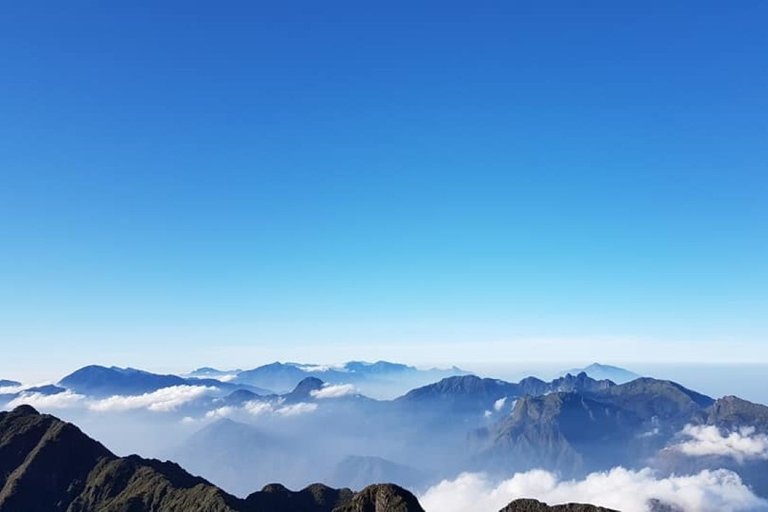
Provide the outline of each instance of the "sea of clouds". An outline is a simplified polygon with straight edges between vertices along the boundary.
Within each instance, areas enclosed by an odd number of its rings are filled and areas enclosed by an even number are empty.
[[[497,511],[513,500],[520,498],[534,498],[552,504],[573,502],[590,503],[627,512],[648,512],[651,500],[659,500],[688,512],[727,512],[768,511],[768,503],[753,494],[736,473],[726,470],[703,471],[693,475],[660,477],[651,469],[631,470],[616,466],[611,471],[592,473],[582,480],[561,480],[553,473],[542,470],[533,470],[517,474],[501,482],[491,480],[488,476],[482,473],[463,473],[453,480],[445,480],[424,492],[419,499],[427,512]]]

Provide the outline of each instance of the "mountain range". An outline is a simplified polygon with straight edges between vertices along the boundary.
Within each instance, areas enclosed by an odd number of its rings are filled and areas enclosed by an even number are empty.
[[[593,363],[583,368],[573,368],[562,373],[561,376],[568,374],[576,375],[583,372],[592,378],[599,380],[610,380],[617,384],[622,384],[636,379],[641,377],[641,375],[620,367],[597,363]]]
[[[228,494],[204,479],[192,475],[176,464],[137,456],[117,457],[101,444],[87,436],[75,426],[50,415],[39,413],[30,406],[20,406],[9,412],[0,412],[0,511],[135,512],[174,511],[197,512],[424,512],[417,498],[407,490],[393,484],[372,484],[358,492],[315,484],[294,492],[279,484],[271,484],[243,499]],[[553,507],[531,500],[516,500],[504,508],[504,512],[521,511],[576,510],[587,512],[608,510],[587,505],[566,505],[567,508]]]

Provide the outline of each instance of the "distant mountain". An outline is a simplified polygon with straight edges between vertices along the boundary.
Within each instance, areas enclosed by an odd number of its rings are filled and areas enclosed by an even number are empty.
[[[498,512],[620,512],[612,509],[586,504],[570,503],[566,504],[550,506],[545,503],[532,499],[518,499],[510,503]]]
[[[727,396],[715,401],[708,407],[696,413],[690,422],[694,425],[716,427],[722,437],[720,446],[727,449],[717,450],[717,439],[709,437],[710,448],[709,453],[693,456],[671,448],[666,448],[658,452],[653,461],[656,468],[667,473],[682,474],[717,468],[728,469],[737,473],[759,496],[768,497],[768,480],[765,476],[768,472],[768,464],[765,441],[768,436],[768,406],[749,402],[734,396]],[[739,453],[739,450],[746,450],[741,458],[732,457],[729,453]],[[735,440],[725,441],[730,435],[737,435]],[[681,440],[677,437],[672,444]]]
[[[583,391],[559,392],[536,396],[528,396],[518,399],[511,414],[492,425],[478,430],[469,438],[481,466],[511,470],[522,470],[538,467],[554,470],[568,476],[575,476],[620,465],[629,466],[654,454],[686,424],[697,417],[706,418],[714,403],[712,399],[672,382],[646,378],[642,378],[620,385],[609,385],[602,388],[595,383],[606,381],[593,381]]]
[[[573,369],[563,372],[561,375],[571,374],[576,375],[583,372],[594,379],[599,380],[610,380],[617,384],[622,384],[636,379],[642,376],[621,367],[593,363],[586,367]]]
[[[712,425],[729,430],[747,427],[753,427],[759,432],[764,433],[768,433],[768,406],[754,403],[744,400],[734,396],[727,396],[714,401],[705,411],[697,415],[696,420],[701,423]]]
[[[44,385],[25,388],[20,386],[11,386],[8,393],[0,393],[0,408],[17,399],[36,394],[49,396],[61,393],[67,391],[63,388],[50,384],[48,385]]]
[[[18,387],[22,386],[22,383],[17,381],[4,379],[0,379],[0,387]]]
[[[409,488],[419,488],[426,482],[426,475],[414,468],[387,460],[380,457],[366,456],[347,456],[338,463],[331,474],[325,479],[326,483],[335,487],[348,487],[354,489],[361,489],[372,482],[391,482]]]
[[[516,383],[512,383],[497,379],[483,378],[473,375],[447,377],[435,383],[415,389],[396,399],[396,402],[434,408],[449,409],[455,412],[464,412],[475,414],[494,409],[498,400],[513,399],[524,396],[538,396],[550,393],[572,391],[581,392],[586,394],[603,392],[614,386],[613,382],[605,380],[601,381],[594,380],[583,372],[576,376],[568,374],[551,382],[546,382],[534,377],[528,377]]]
[[[225,370],[220,370],[215,368],[207,367],[202,367],[194,370],[188,374],[188,377],[203,378],[219,378],[229,376],[233,376],[243,371],[239,369],[229,371]]]
[[[671,421],[686,421],[695,413],[713,404],[714,399],[686,388],[679,384],[669,381],[643,377],[624,384],[611,387],[601,392],[599,396],[602,401],[632,412],[644,420]]]
[[[402,364],[383,361],[372,363],[361,361],[352,361],[336,366],[309,364],[290,362],[284,363],[276,362],[238,373],[231,382],[242,383],[283,392],[293,389],[299,382],[308,377],[315,377],[331,384],[344,384],[371,385],[402,380],[414,380],[419,384],[428,382],[448,376],[467,374],[456,366],[446,370],[438,369],[421,370],[415,367]]]
[[[567,476],[578,475],[632,459],[626,452],[626,442],[636,431],[640,422],[634,415],[625,413],[620,408],[585,397],[577,393],[558,392],[539,396],[527,396],[519,399],[510,415],[492,426],[477,432],[477,436],[473,441],[478,444],[481,459],[492,468],[520,471],[536,467],[556,470]]]
[[[59,385],[79,394],[96,397],[106,397],[116,395],[139,395],[156,391],[163,388],[185,385],[202,386],[208,386],[223,390],[247,389],[258,394],[271,394],[269,390],[243,384],[232,384],[213,379],[185,378],[175,375],[169,375],[157,374],[132,368],[106,367],[94,365],[81,368],[61,379]]]
[[[223,418],[206,425],[167,454],[191,471],[225,487],[228,491],[241,495],[251,492],[254,487],[269,482],[280,481],[289,486],[300,486],[309,479],[295,477],[298,475],[305,476],[308,463],[301,449],[296,449],[287,441],[266,432],[256,426]],[[300,439],[293,444],[302,444]]]
[[[0,512],[29,511],[63,511],[80,512],[100,510],[129,511],[286,512],[362,512],[370,510],[380,512],[424,512],[415,497],[406,490],[391,484],[373,485],[356,494],[346,489],[336,490],[317,484],[295,493],[279,485],[268,486],[242,500],[230,495],[201,478],[193,476],[174,463],[143,459],[137,456],[117,457],[99,443],[86,436],[75,426],[48,415],[42,415],[29,406],[21,406],[10,412],[0,412]]]

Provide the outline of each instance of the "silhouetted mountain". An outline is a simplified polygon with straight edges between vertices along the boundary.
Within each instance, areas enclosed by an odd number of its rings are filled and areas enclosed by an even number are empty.
[[[54,385],[44,385],[33,387],[20,389],[19,391],[9,390],[13,392],[0,394],[0,406],[7,404],[14,400],[27,396],[38,394],[47,396],[61,393],[65,391],[65,389]],[[18,386],[11,386],[14,388]]]
[[[247,402],[263,398],[262,395],[259,395],[251,391],[243,389],[239,389],[234,391],[222,399],[225,405],[241,405]]]
[[[291,392],[283,396],[283,397],[287,403],[291,403],[312,400],[312,393],[321,390],[325,384],[321,379],[314,377],[307,377],[300,381]]]
[[[79,394],[91,396],[136,395],[152,392],[162,388],[187,384],[187,380],[175,375],[161,375],[130,368],[106,367],[95,365],[90,365],[79,369],[61,379],[58,384]]]
[[[575,375],[584,372],[592,378],[598,380],[609,380],[617,384],[622,384],[636,379],[642,376],[624,368],[596,363],[592,363],[588,367],[572,369],[562,373],[563,376],[569,373]]]
[[[421,512],[422,508],[412,493],[393,485],[383,484],[371,486],[356,494],[347,489],[337,490],[316,484],[296,493],[277,485],[269,486],[243,500],[230,495],[201,478],[192,476],[175,463],[143,459],[137,456],[117,457],[99,443],[91,439],[74,426],[49,415],[42,415],[29,406],[21,406],[10,412],[0,412],[0,512],[35,511],[57,511],[82,512],[102,510],[118,511],[297,512],[352,512],[373,510],[381,512]]]
[[[23,384],[17,381],[4,379],[0,379],[0,387],[19,387]]]
[[[162,375],[131,368],[107,367],[92,365],[81,368],[60,380],[59,385],[80,394],[96,397],[106,397],[116,395],[139,395],[156,391],[163,388],[182,385],[207,386],[223,390],[233,390],[246,388],[253,392],[261,394],[270,394],[269,390],[256,388],[252,386],[231,384],[214,379],[184,378],[174,375]]]
[[[498,512],[619,512],[617,510],[586,504],[582,504],[572,503],[550,506],[545,503],[532,499],[517,499],[510,503]]]
[[[24,389],[23,393],[36,393],[48,396],[51,395],[55,395],[66,391],[66,389],[58,386],[48,384],[50,385],[45,385],[32,387]]]

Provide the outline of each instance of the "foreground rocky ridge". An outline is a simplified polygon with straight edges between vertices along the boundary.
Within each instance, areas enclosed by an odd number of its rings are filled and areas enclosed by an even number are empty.
[[[66,511],[70,512],[101,511],[126,511],[287,512],[363,512],[368,510],[382,512],[423,512],[417,500],[409,491],[390,484],[372,485],[356,494],[348,489],[333,489],[317,483],[295,493],[279,485],[271,485],[242,499],[228,494],[204,479],[193,476],[174,463],[142,458],[137,456],[118,457],[74,426],[49,415],[39,413],[30,406],[20,406],[12,411],[0,413],[0,511]]]
[[[175,463],[142,458],[138,456],[118,457],[101,444],[87,436],[74,425],[47,414],[41,414],[29,406],[20,406],[9,412],[0,412],[0,512],[43,511],[87,512],[92,511],[138,512],[151,511],[258,512],[424,512],[416,497],[409,491],[393,484],[379,484],[371,485],[356,493],[348,489],[334,489],[321,484],[315,484],[294,492],[279,484],[271,484],[243,499],[231,495],[202,478],[191,475]],[[516,500],[504,508],[503,512],[545,511],[606,512],[610,510],[589,505],[571,504],[552,507],[534,500]]]
[[[619,512],[615,510],[588,504],[581,504],[573,503],[550,506],[545,503],[532,499],[519,499],[512,502],[498,512]]]

